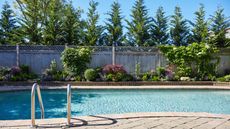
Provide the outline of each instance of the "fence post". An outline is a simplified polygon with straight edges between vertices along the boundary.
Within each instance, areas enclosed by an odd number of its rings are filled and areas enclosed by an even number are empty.
[[[161,53],[159,49],[158,49],[157,53],[158,57],[158,67],[161,67],[162,65],[161,60],[162,62]]]
[[[16,48],[16,64],[18,68],[20,64],[20,56],[19,49],[19,45],[17,43]]]
[[[115,65],[116,64],[115,55],[115,44],[113,42],[112,49],[112,64]]]

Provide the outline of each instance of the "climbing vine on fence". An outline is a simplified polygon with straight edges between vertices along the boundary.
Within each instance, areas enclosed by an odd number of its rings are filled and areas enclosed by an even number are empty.
[[[204,43],[194,43],[188,46],[178,46],[180,47],[172,46],[159,46],[159,47],[161,51],[168,60],[170,64],[172,64],[176,65],[176,74],[181,77],[186,76],[193,77],[198,80],[211,80],[215,77],[216,73],[216,69],[219,62],[219,58],[217,57],[217,53],[219,50],[214,46]]]

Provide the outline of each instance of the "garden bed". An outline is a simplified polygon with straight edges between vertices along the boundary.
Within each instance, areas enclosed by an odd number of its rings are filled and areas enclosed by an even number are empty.
[[[69,84],[73,85],[74,86],[142,86],[142,85],[144,86],[149,85],[147,86],[156,85],[175,85],[173,86],[178,85],[191,85],[209,85],[217,86],[215,85],[222,86],[230,86],[230,82],[223,82],[205,81],[174,81],[162,82],[158,81],[154,82],[133,81],[129,82],[80,82],[62,81],[48,81],[44,82],[39,83],[43,86],[63,86]],[[28,81],[12,82],[0,81],[0,86],[32,86],[34,82],[35,81]]]

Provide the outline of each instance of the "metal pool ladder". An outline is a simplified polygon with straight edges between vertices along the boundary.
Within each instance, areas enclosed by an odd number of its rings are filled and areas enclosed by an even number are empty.
[[[32,127],[33,127],[37,126],[35,124],[35,90],[37,90],[37,93],[40,107],[41,111],[41,119],[44,119],[44,108],[41,94],[40,87],[37,83],[34,83],[32,87],[31,94],[31,121]],[[69,83],[67,86],[67,126],[70,126],[71,124],[71,86]]]
[[[41,119],[44,119],[44,108],[41,95],[40,86],[36,83],[34,83],[32,87],[31,94],[31,117],[32,127],[35,127],[35,90],[37,90],[37,93],[40,107],[41,111]]]

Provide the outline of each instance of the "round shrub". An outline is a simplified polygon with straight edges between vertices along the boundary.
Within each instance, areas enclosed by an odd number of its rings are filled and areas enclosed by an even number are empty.
[[[85,77],[87,81],[94,81],[95,80],[97,76],[97,72],[93,69],[87,69],[84,73],[84,77]]]

